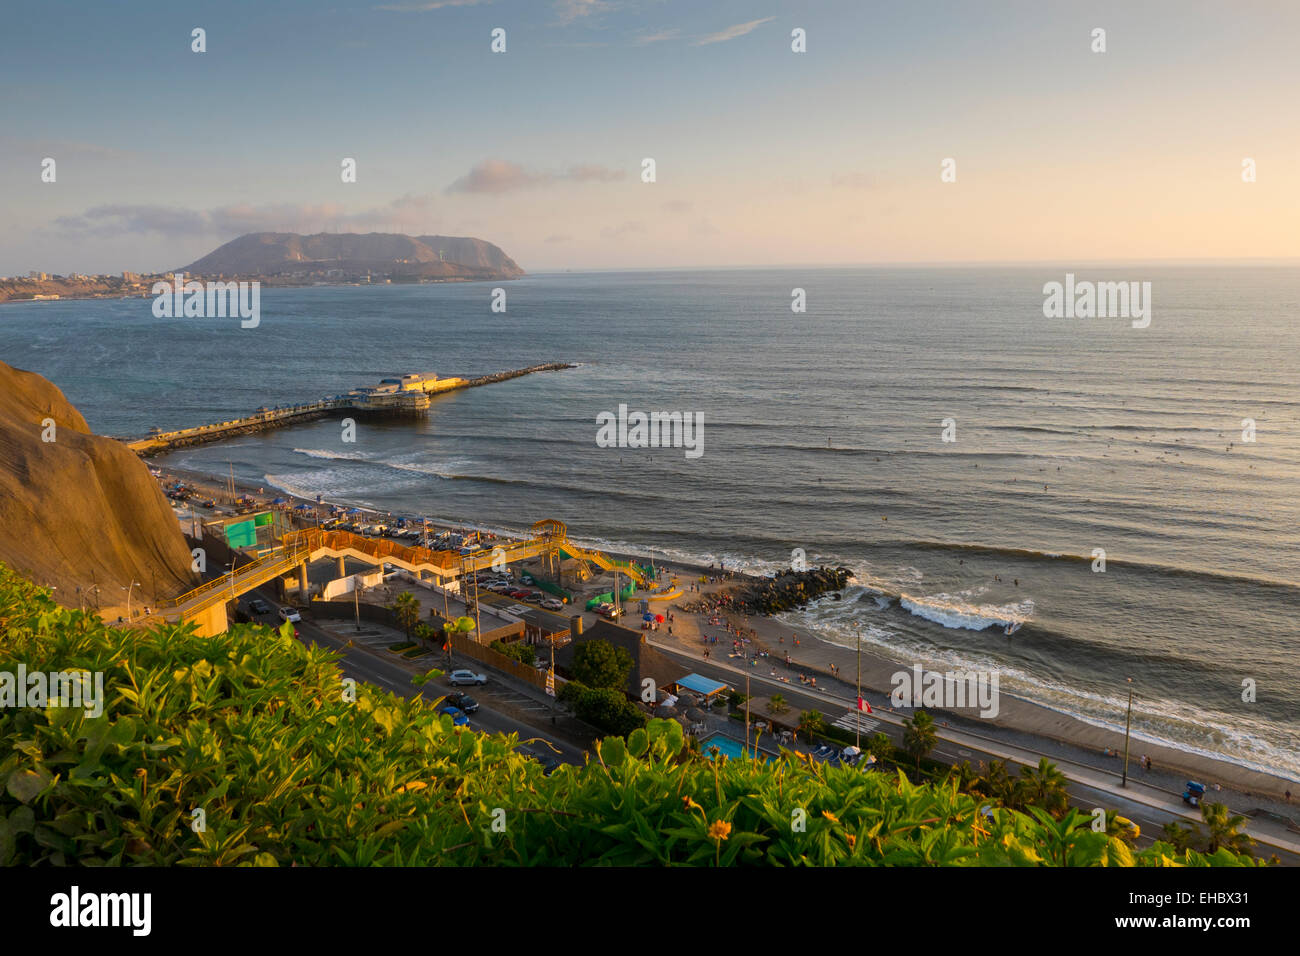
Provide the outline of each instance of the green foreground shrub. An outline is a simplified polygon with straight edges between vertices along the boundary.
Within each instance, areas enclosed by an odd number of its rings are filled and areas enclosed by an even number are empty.
[[[72,708],[0,708],[0,864],[171,865],[477,865],[669,864],[1249,865],[1251,861],[1224,848],[1210,856],[1162,843],[1138,852],[1074,814],[1063,821],[1001,809],[985,820],[976,801],[951,787],[914,786],[900,776],[825,768],[787,757],[769,764],[743,760],[707,761],[687,751],[677,722],[656,720],[622,738],[605,739],[588,765],[545,777],[540,764],[515,752],[518,738],[459,730],[424,703],[357,684],[354,703],[331,653],[295,642],[291,630],[239,625],[217,638],[196,637],[190,628],[109,629],[91,615],[60,608],[45,592],[0,566],[0,672],[89,670],[103,674],[106,705],[98,718]],[[796,810],[807,815],[803,833],[791,826]],[[504,810],[505,831],[495,832],[496,810]],[[196,808],[205,812],[205,828],[192,826]]]

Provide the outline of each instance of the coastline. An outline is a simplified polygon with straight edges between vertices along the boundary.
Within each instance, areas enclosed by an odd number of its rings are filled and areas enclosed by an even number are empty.
[[[1123,758],[1103,755],[1106,747],[1123,752],[1123,732],[1095,725],[1003,690],[999,695],[999,716],[988,720],[940,708],[924,708],[935,715],[940,729],[946,726],[1111,773],[1119,773]],[[1222,787],[1215,797],[1231,804],[1235,812],[1277,814],[1300,821],[1295,802],[1300,785],[1296,780],[1236,764],[1224,757],[1213,757],[1135,736],[1130,743],[1129,777],[1178,796],[1188,779]],[[788,624],[774,617],[741,617],[724,613],[722,618],[756,633],[749,648],[773,655],[751,671],[769,681],[787,676],[795,690],[801,686],[795,676],[797,670],[817,678],[817,691],[843,699],[846,711],[852,707],[855,690],[852,680],[856,657],[853,649],[829,642],[806,626]],[[688,592],[672,604],[676,619],[673,637],[656,631],[655,642],[675,646],[681,654],[702,658],[707,617],[682,610],[700,597],[713,597],[739,584],[764,578],[735,571],[725,581],[705,584],[699,594]],[[876,648],[862,648],[862,694],[874,710],[905,716],[912,710],[892,708],[888,698],[894,673],[912,668],[912,662],[889,657]],[[151,469],[204,490],[219,502],[228,501],[228,479],[215,474],[150,462]],[[318,506],[316,501],[274,487],[270,488],[235,479],[236,494],[285,498],[295,505]],[[719,575],[718,569],[657,559],[656,566],[675,573],[684,581]],[[481,527],[463,519],[459,522],[439,521],[438,528],[472,529]],[[1142,769],[1140,755],[1151,757],[1153,770]],[[785,651],[792,650],[793,667],[787,670],[784,660]],[[611,556],[620,558],[645,557],[609,550]],[[320,508],[346,503],[323,499]],[[840,679],[830,676],[832,663],[840,670]],[[796,650],[789,645],[796,634],[801,642]],[[710,646],[715,651],[725,650],[723,643]],[[382,510],[362,509],[371,513],[388,514]]]

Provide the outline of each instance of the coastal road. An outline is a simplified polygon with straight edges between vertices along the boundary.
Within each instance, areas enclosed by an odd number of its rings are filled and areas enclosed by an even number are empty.
[[[395,660],[388,660],[359,645],[347,647],[348,639],[310,622],[305,620],[292,625],[297,629],[299,641],[337,652],[340,656],[340,665],[345,675],[359,681],[377,686],[406,698],[418,698],[429,701],[458,690],[466,690],[481,703],[479,710],[469,717],[471,728],[485,733],[518,734],[522,741],[538,737],[538,742],[517,748],[522,752],[550,753],[563,762],[581,765],[587,760],[584,751],[557,738],[540,727],[528,724],[491,710],[486,699],[489,694],[502,693],[510,694],[508,688],[493,685],[493,679],[489,678],[488,690],[480,688],[451,688],[442,680],[432,681],[420,688],[412,684],[412,672]],[[280,604],[268,594],[257,594],[274,607]]]
[[[1143,847],[1156,841],[1165,823],[1199,821],[1199,815],[1162,792],[1152,791],[1174,805],[1163,807],[1113,791],[1106,771],[1079,765],[1055,756],[1048,757],[1069,780],[1067,789],[1073,805],[1086,813],[1097,807],[1114,810],[1139,825],[1142,834],[1137,843]],[[750,693],[757,698],[780,692],[794,713],[816,709],[831,723],[853,710],[853,701],[822,689],[810,694],[798,683],[788,684],[768,676],[774,667],[781,675],[783,664],[771,657],[750,672]],[[1037,753],[1032,760],[1005,754],[1005,750],[1024,750],[992,740],[984,744],[969,733],[936,726],[938,742],[930,757],[955,765],[968,761],[973,765],[1004,759],[1013,776],[1020,766],[1037,766]],[[1254,819],[1244,829],[1257,841],[1256,858],[1267,859],[1275,853],[1285,866],[1300,866],[1300,837],[1264,832]],[[691,670],[744,691],[746,675],[737,667],[724,666],[654,641],[654,646]],[[902,745],[902,715],[880,712],[878,707],[872,715],[862,714],[865,721],[874,723],[862,736],[884,731],[896,745]],[[1092,786],[1087,781],[1094,780],[1103,786]]]

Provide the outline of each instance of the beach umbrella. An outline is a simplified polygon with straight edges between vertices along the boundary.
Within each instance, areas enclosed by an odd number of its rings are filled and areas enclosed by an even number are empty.
[[[309,510],[311,506],[305,503],[303,503],[296,506],[294,510]]]
[[[658,623],[665,623],[665,616],[662,614],[656,614],[654,620]]]
[[[348,509],[347,514],[358,514],[362,513],[362,509],[355,507]]]
[[[674,706],[670,704],[660,704],[655,710],[655,716],[665,718],[676,717],[678,714],[678,709]]]
[[[272,503],[278,505],[287,503],[287,499],[280,497],[276,497]]]
[[[687,717],[696,722],[701,722],[707,719],[707,713],[698,707],[687,708],[686,715]]]
[[[653,615],[649,613],[645,613],[643,616],[643,620],[648,622],[653,620]]]

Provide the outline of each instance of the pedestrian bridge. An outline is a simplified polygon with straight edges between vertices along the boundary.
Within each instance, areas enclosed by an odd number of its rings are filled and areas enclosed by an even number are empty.
[[[371,538],[345,531],[314,528],[293,531],[282,536],[282,547],[158,606],[146,617],[133,622],[146,624],[194,622],[201,634],[215,635],[227,629],[226,603],[275,579],[297,572],[302,594],[307,591],[307,566],[318,559],[331,558],[338,559],[341,577],[344,559],[350,558],[381,567],[386,563],[422,578],[429,574],[440,584],[453,583],[463,575],[544,555],[567,555],[629,576],[641,587],[649,586],[648,575],[637,565],[576,546],[568,538],[564,523],[551,519],[534,523],[532,537],[462,555],[418,546],[407,546],[385,539]]]

